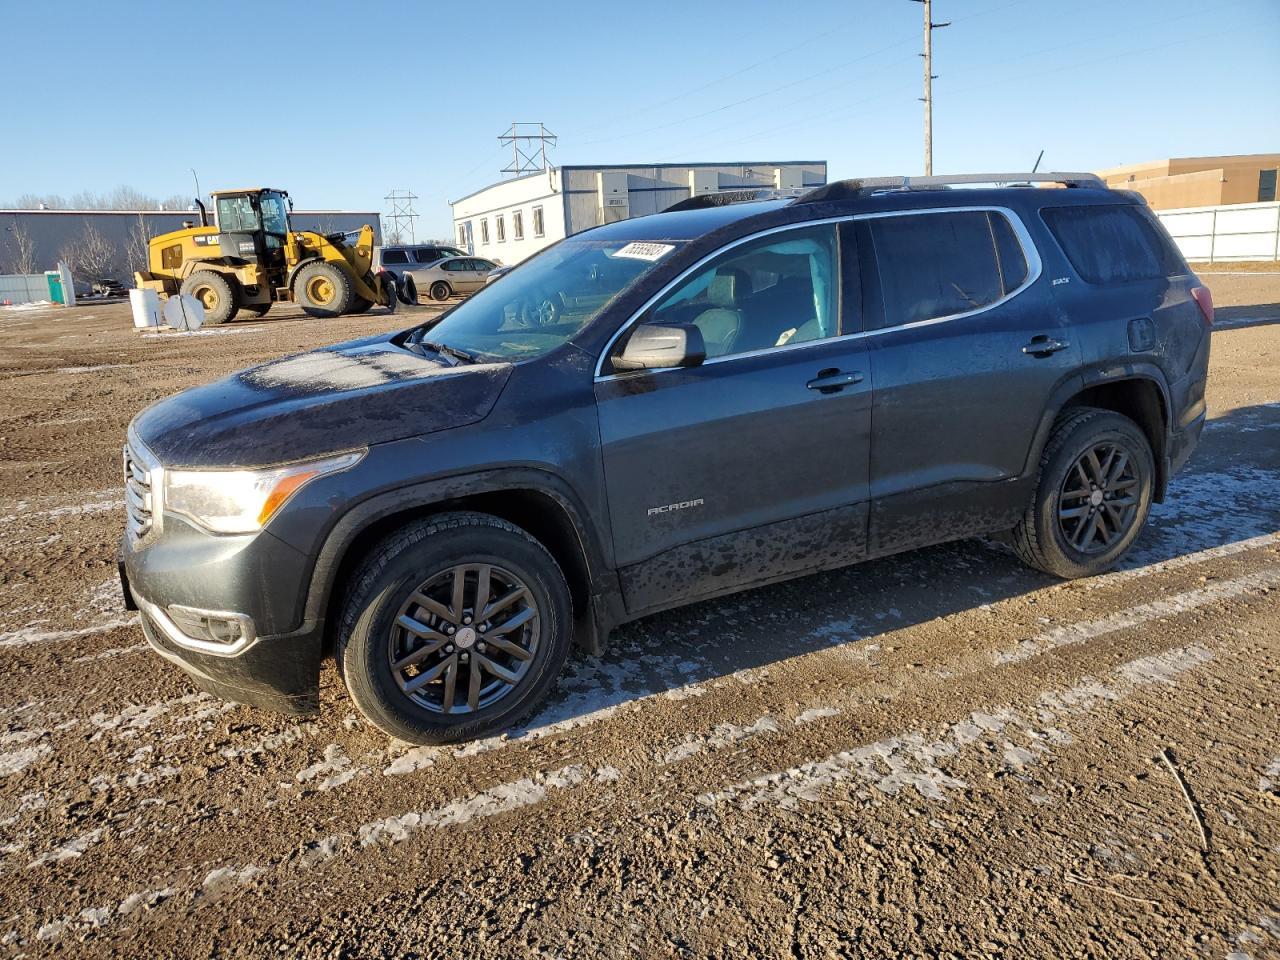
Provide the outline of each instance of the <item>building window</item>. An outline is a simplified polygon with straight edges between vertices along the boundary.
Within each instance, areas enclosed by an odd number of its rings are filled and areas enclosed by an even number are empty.
[[[482,245],[487,245],[489,242],[489,227],[487,218],[482,218],[480,222],[481,232],[481,241]]]
[[[497,215],[495,219],[496,227],[496,236],[497,242],[505,242],[505,219],[504,215]]]
[[[466,242],[466,229],[464,224],[458,224],[458,242],[460,246],[465,246]]]
[[[1280,170],[1276,169],[1259,170],[1259,179],[1258,202],[1270,202],[1277,200],[1277,178]]]
[[[533,226],[533,232],[535,237],[543,237],[545,233],[543,210],[542,206],[536,206],[532,208]]]
[[[518,210],[512,212],[512,219],[513,239],[518,241],[524,238],[522,211]]]

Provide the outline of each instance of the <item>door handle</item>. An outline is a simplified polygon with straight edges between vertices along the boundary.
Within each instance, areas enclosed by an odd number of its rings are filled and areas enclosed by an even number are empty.
[[[1027,344],[1021,348],[1023,353],[1035,357],[1046,357],[1070,347],[1069,341],[1061,340],[1044,335],[1037,335]]]
[[[844,387],[862,382],[864,375],[859,371],[843,371],[833,368],[820,370],[816,378],[807,382],[807,388],[825,394],[840,392]]]

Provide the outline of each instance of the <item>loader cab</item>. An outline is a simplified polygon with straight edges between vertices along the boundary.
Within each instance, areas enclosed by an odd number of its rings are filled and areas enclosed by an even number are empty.
[[[259,188],[248,190],[214,193],[217,226],[221,234],[229,235],[228,240],[223,241],[223,252],[244,259],[256,258],[264,262],[279,259],[290,231],[289,212],[292,204],[286,191]]]

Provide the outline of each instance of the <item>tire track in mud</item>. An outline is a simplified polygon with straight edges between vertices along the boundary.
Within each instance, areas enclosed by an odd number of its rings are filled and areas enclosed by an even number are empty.
[[[1093,712],[1102,703],[1118,701],[1139,686],[1172,682],[1179,674],[1208,662],[1212,656],[1205,647],[1197,646],[1137,657],[1113,669],[1110,683],[1084,679],[1067,688],[1043,694],[1025,714],[1010,706],[991,708],[954,720],[949,741],[927,741],[923,732],[911,731],[884,739],[747,784],[733,784],[704,796],[700,803],[721,802],[754,788],[797,787],[805,797],[837,781],[857,779],[872,781],[880,793],[892,794],[910,786],[927,799],[941,799],[945,790],[963,787],[964,783],[940,771],[937,761],[963,753],[975,744],[1000,743],[1002,763],[1018,770],[1036,761],[1039,754],[1070,741],[1070,735],[1055,725],[1059,720]],[[498,784],[470,796],[443,800],[435,807],[376,817],[353,831],[298,841],[302,854],[283,854],[252,865],[248,880],[298,865],[313,866],[340,853],[346,855],[373,845],[373,839],[403,842],[423,828],[466,823],[447,811],[478,810],[489,816],[540,803],[552,793],[587,783],[612,783],[621,776],[649,780],[651,767],[680,765],[702,755],[734,747],[754,737],[776,737],[783,725],[790,729],[802,724],[819,726],[842,713],[845,706],[828,701],[809,704],[788,719],[770,711],[752,723],[726,729],[723,723],[703,737],[687,737],[668,751],[618,759],[617,765],[596,766],[587,774],[581,764]],[[206,860],[196,871],[157,879],[162,888],[185,891],[193,897],[205,888],[197,875],[210,866]],[[144,712],[103,720],[103,729],[138,727],[154,719]],[[78,914],[50,920],[51,930],[82,929],[86,921]],[[121,905],[86,907],[97,926],[106,915],[119,915]],[[211,867],[212,871],[249,869],[242,864],[225,863]],[[871,770],[879,763],[888,769],[872,777]],[[553,790],[535,789],[546,777]]]

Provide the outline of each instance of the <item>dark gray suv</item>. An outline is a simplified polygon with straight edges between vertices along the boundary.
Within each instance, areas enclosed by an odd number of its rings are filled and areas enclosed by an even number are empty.
[[[151,645],[216,694],[297,714],[317,710],[320,662],[333,654],[356,706],[381,729],[408,742],[445,742],[498,730],[528,713],[552,687],[573,643],[598,653],[615,625],[666,608],[958,537],[1006,533],[1024,561],[1057,577],[1085,577],[1111,568],[1139,535],[1151,506],[1195,447],[1204,423],[1212,301],[1138,195],[1108,190],[1091,175],[1011,175],[836,183],[795,199],[727,204],[697,197],[661,214],[604,225],[554,245],[426,325],[277,360],[151,405],[132,422],[125,451],[128,517],[120,570]],[[957,188],[963,181],[1021,182],[1021,186]]]

